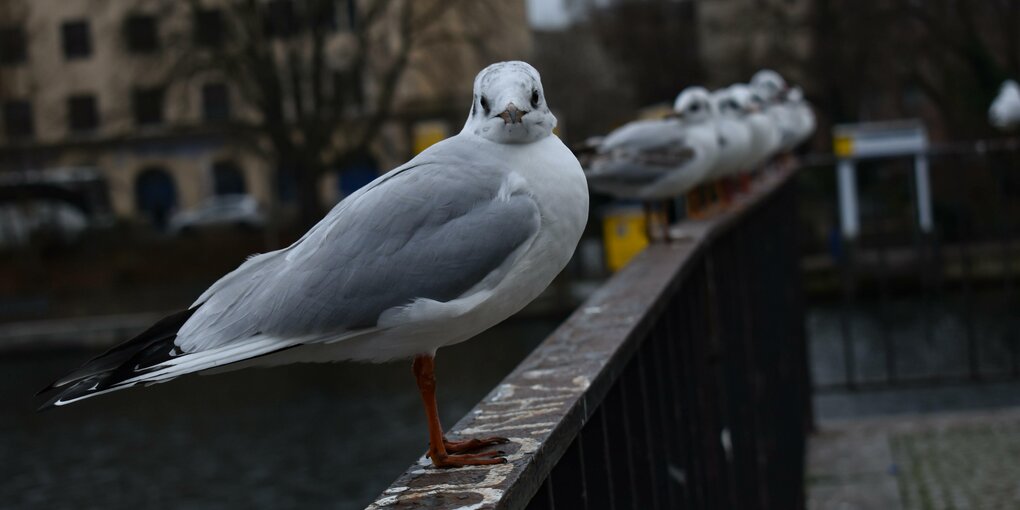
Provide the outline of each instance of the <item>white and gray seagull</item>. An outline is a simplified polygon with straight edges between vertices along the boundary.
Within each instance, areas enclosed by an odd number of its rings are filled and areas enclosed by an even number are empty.
[[[538,296],[568,263],[588,219],[588,191],[581,167],[570,151],[552,132],[557,120],[548,107],[538,72],[526,62],[501,62],[483,69],[475,80],[470,114],[461,133],[433,146],[344,199],[292,246],[253,257],[209,287],[188,309],[165,318],[143,333],[95,358],[44,390],[49,398],[43,407],[60,406],[119,389],[168,381],[182,375],[297,362],[372,361],[412,358],[429,425],[429,455],[436,467],[502,463],[496,452],[464,453],[478,448],[507,441],[499,438],[446,441],[439,422],[435,399],[434,356],[438,348],[467,340],[509,317]]]
[[[752,135],[752,147],[749,168],[753,169],[768,162],[777,152],[781,143],[781,133],[770,117],[763,111],[764,105],[762,100],[751,87],[745,84],[735,84],[730,87],[731,96],[746,112],[746,120],[751,129]]]
[[[1020,125],[1020,86],[1015,80],[1006,80],[1001,86],[998,94],[989,109],[989,120],[992,125],[1000,129],[1007,129]]]
[[[639,120],[631,122],[613,131],[602,140],[586,171],[588,181],[593,190],[623,199],[634,199],[644,201],[648,235],[652,239],[655,235],[647,204],[652,201],[660,202],[683,195],[702,182],[715,165],[719,149],[711,105],[711,98],[707,90],[701,87],[688,87],[677,96],[672,115],[663,119]],[[668,225],[662,223],[661,228],[667,231]],[[663,233],[663,239],[668,238],[668,233]]]
[[[800,145],[810,139],[813,135],[816,128],[816,120],[814,112],[811,105],[804,97],[803,90],[798,86],[794,86],[790,90],[787,96],[787,100],[793,120],[795,128],[795,147]]]
[[[719,139],[720,149],[717,163],[709,178],[722,178],[738,174],[748,169],[752,159],[752,130],[746,119],[746,112],[733,97],[731,91],[727,88],[713,91],[712,96],[716,118],[716,127]]]
[[[712,169],[718,154],[718,138],[716,134],[709,93],[702,87],[689,87],[680,93],[675,101],[673,114],[667,118],[633,121],[613,131],[603,139],[586,175],[593,189],[619,198],[647,200],[665,199],[679,196],[698,185]]]

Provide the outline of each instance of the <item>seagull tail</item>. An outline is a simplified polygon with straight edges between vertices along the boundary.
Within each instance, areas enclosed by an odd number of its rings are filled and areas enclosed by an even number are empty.
[[[36,396],[43,396],[47,401],[37,410],[41,411],[112,391],[144,383],[144,381],[122,384],[129,379],[136,378],[142,370],[159,364],[173,357],[176,349],[174,342],[178,331],[198,308],[198,306],[169,315],[162,319],[137,336],[112,348],[87,362],[83,366],[59,379],[39,392]]]

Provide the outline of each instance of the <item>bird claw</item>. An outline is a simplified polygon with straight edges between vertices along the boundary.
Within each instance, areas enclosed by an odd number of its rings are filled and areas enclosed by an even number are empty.
[[[447,452],[453,454],[470,452],[484,447],[509,443],[509,439],[502,437],[488,437],[490,438],[470,439],[459,441],[451,441],[444,439],[444,446]]]
[[[472,454],[462,454],[452,455],[448,454],[440,458],[432,458],[433,466],[439,469],[473,465],[489,465],[504,464],[508,462],[506,458],[501,456],[506,454],[502,451],[491,451]]]

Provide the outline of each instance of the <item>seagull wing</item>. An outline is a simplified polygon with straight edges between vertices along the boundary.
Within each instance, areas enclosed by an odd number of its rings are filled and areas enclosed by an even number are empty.
[[[211,369],[305,344],[333,340],[375,328],[384,312],[424,299],[447,301],[460,297],[485,281],[498,281],[519,248],[530,243],[539,230],[540,214],[532,197],[515,185],[516,174],[495,161],[481,161],[473,151],[451,139],[383,176],[338,204],[324,219],[291,247],[253,257],[208,289],[188,311],[93,360],[51,387],[60,391],[46,403],[58,405],[134,384],[160,382],[188,373]]]
[[[697,156],[696,150],[689,144],[688,135],[683,125],[673,119],[633,121],[606,136],[586,175],[590,186],[597,191],[625,198],[641,198],[658,181],[691,163]]]

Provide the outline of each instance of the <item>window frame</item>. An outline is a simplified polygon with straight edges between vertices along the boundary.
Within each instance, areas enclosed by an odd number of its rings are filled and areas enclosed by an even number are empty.
[[[8,99],[3,102],[2,108],[4,135],[10,139],[18,139],[31,138],[35,136],[34,116],[33,107],[31,101],[27,99]],[[23,115],[14,115],[12,112],[12,107],[24,107]],[[19,126],[15,119],[24,119],[23,129],[11,129],[13,126]]]
[[[126,47],[130,53],[137,54],[153,54],[160,50],[161,43],[159,35],[159,21],[157,17],[153,15],[144,13],[133,13],[126,16],[123,23],[123,33]],[[142,28],[151,28],[151,30],[142,30]],[[146,26],[151,23],[151,27]]]
[[[66,21],[61,24],[61,44],[65,60],[75,60],[86,59],[91,57],[93,50],[92,45],[91,28],[88,19],[76,19]],[[72,30],[78,28],[83,28],[81,32],[73,32]]]
[[[67,101],[67,110],[68,128],[71,133],[81,134],[94,132],[98,130],[100,125],[100,119],[98,99],[95,94],[87,93],[79,93],[68,96]],[[87,104],[91,106],[88,111],[78,109]],[[81,122],[82,118],[86,122]],[[84,113],[84,117],[80,116]],[[91,118],[91,122],[87,121]]]
[[[132,112],[135,124],[143,127],[158,126],[165,123],[165,87],[139,87],[132,90]],[[153,104],[142,104],[154,98],[157,105],[150,111],[149,108],[153,108]]]

